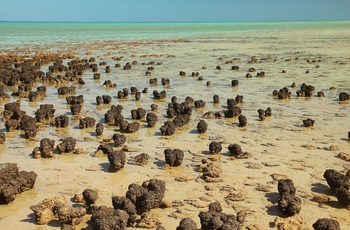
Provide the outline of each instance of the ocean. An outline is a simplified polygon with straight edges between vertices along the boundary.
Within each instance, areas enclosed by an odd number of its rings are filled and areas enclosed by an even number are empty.
[[[169,40],[184,39],[194,41],[212,40],[219,41],[232,41],[233,39],[270,38],[288,33],[304,32],[307,36],[313,33],[324,36],[318,37],[314,37],[314,39],[329,38],[336,35],[336,39],[347,39],[349,31],[350,22],[346,21],[314,21],[312,22],[229,22],[207,23],[70,23],[66,22],[62,23],[56,22],[0,22],[0,49],[27,48],[48,48],[54,44],[58,47],[62,48],[73,47],[77,45],[83,45],[91,43],[95,41],[113,41],[118,42],[148,40]]]
[[[45,22],[0,22],[0,56],[5,57],[25,56],[26,60],[45,53],[64,55],[71,58],[61,60],[66,67],[71,60],[79,60],[86,63],[95,58],[90,64],[97,64],[97,72],[87,69],[78,77],[83,78],[85,85],[74,81],[60,81],[56,84],[48,84],[40,80],[27,87],[33,90],[42,85],[47,87],[46,95],[34,101],[17,96],[18,86],[5,86],[5,92],[11,96],[9,100],[0,101],[0,112],[8,102],[20,101],[20,109],[33,118],[40,105],[53,104],[55,111],[54,116],[67,115],[70,121],[67,128],[57,128],[49,122],[38,122],[38,135],[32,139],[25,139],[23,130],[7,131],[4,117],[0,123],[0,128],[6,133],[6,142],[0,145],[0,162],[15,162],[21,170],[34,171],[39,175],[34,188],[17,196],[15,201],[8,205],[0,205],[0,225],[5,229],[37,229],[30,207],[46,198],[61,195],[66,197],[68,205],[79,206],[70,199],[87,188],[97,189],[99,193],[98,205],[111,206],[111,195],[124,196],[130,183],[141,183],[154,177],[166,181],[165,198],[173,207],[151,210],[167,229],[175,229],[181,218],[190,217],[200,226],[198,213],[206,210],[210,202],[220,201],[225,213],[235,214],[239,210],[246,210],[248,214],[243,228],[269,229],[278,215],[277,200],[277,178],[289,178],[293,180],[302,203],[303,228],[311,229],[314,222],[321,217],[333,217],[339,221],[342,229],[350,229],[348,211],[339,207],[336,197],[327,192],[327,183],[322,175],[326,169],[333,168],[345,174],[350,168],[350,163],[336,156],[341,152],[349,153],[350,145],[347,137],[349,130],[349,101],[339,102],[340,92],[350,93],[350,21],[317,21],[312,22],[291,22],[150,23],[67,23]],[[122,105],[122,114],[126,121],[140,123],[140,129],[133,133],[123,133],[126,137],[126,162],[123,170],[112,173],[108,172],[109,163],[105,154],[97,154],[98,147],[103,143],[119,150],[111,138],[115,133],[122,133],[118,126],[105,123],[105,114],[114,105]],[[166,116],[169,105],[175,97],[180,104],[190,97],[195,101],[203,100],[205,106],[193,109],[189,123],[175,129],[174,135],[163,137],[160,127],[173,119]],[[32,150],[40,145],[40,140],[44,138],[55,140],[56,147],[66,136],[77,139],[76,147],[84,154],[60,153],[55,150],[52,158],[33,159]],[[222,113],[228,109],[227,101],[243,95],[243,102],[238,104],[248,123],[240,128],[238,117],[209,119],[203,117],[206,112]],[[184,150],[184,160],[180,167],[169,167],[165,165],[164,152],[166,148]],[[198,169],[202,162],[210,162],[219,168],[217,182],[207,183]],[[155,127],[148,127],[145,117],[140,120],[132,119],[131,110],[143,107],[147,113],[153,112],[159,117]],[[80,115],[73,115],[66,101],[68,95],[83,95],[84,101]],[[96,136],[95,127],[80,129],[79,124],[82,117],[90,117],[105,125],[103,135]],[[229,144],[239,144],[243,151],[253,155],[248,159],[235,159],[228,150]],[[131,94],[124,98],[118,98],[118,91],[135,87],[142,92],[139,101]],[[143,152],[151,157],[146,165],[140,166],[132,163],[132,159]],[[312,200],[315,194],[328,194],[332,202],[320,205]],[[304,83],[315,89],[310,97],[296,95]],[[214,141],[222,143],[221,154],[209,154],[209,144]],[[283,88],[290,91],[289,99],[278,99],[272,92]],[[59,95],[58,88],[64,86],[75,86],[75,94]],[[97,105],[96,96],[110,95],[112,101],[108,104]],[[197,133],[197,124],[204,119],[209,128],[202,134]],[[272,116],[260,120],[258,110],[272,109]],[[160,100],[153,97],[153,91],[166,91],[166,98]],[[78,228],[91,229],[88,214]],[[42,229],[57,229],[61,224],[57,221],[53,221]],[[304,127],[303,122],[307,117],[316,121],[313,127]],[[50,75],[61,80],[66,71],[56,71]],[[48,74],[50,63],[40,65],[41,71]],[[213,103],[214,94],[219,97],[220,103]],[[151,111],[151,104],[158,105],[158,110]],[[105,87],[108,80],[116,87]],[[330,146],[336,146],[339,151],[330,151]],[[238,86],[232,86],[232,80],[238,80]],[[100,74],[100,79],[94,79],[95,72]],[[162,84],[162,77],[170,84]],[[325,97],[319,97],[317,92],[322,92]],[[122,68],[130,63],[132,68]],[[106,71],[108,65],[111,72]]]

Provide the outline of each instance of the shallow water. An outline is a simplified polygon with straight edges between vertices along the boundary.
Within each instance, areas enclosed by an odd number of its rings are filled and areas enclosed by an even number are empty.
[[[288,175],[297,187],[297,195],[303,199],[301,215],[304,219],[304,227],[310,228],[317,219],[323,217],[333,217],[341,223],[342,230],[350,227],[347,221],[348,211],[337,207],[335,196],[331,197],[333,203],[321,206],[312,201],[313,194],[326,192],[327,184],[322,176],[325,169],[332,168],[344,172],[350,169],[350,163],[335,156],[340,152],[349,152],[350,142],[346,139],[349,128],[349,102],[339,103],[338,96],[340,92],[350,92],[349,66],[350,34],[349,22],[312,22],[305,23],[209,24],[162,24],[158,25],[128,24],[117,25],[111,24],[45,24],[35,31],[37,24],[20,24],[0,23],[1,30],[6,29],[0,36],[1,52],[6,53],[12,51],[21,54],[34,50],[73,52],[80,58],[94,56],[98,62],[105,61],[111,66],[111,73],[105,73],[104,66],[99,66],[100,81],[93,80],[93,72],[87,70],[82,77],[86,84],[82,86],[76,85],[76,95],[84,95],[84,104],[81,114],[103,122],[104,115],[111,105],[96,105],[95,97],[107,94],[113,97],[112,104],[124,106],[123,114],[127,121],[131,120],[130,110],[141,107],[150,112],[150,104],[158,104],[158,122],[155,128],[148,128],[145,121],[140,121],[141,129],[133,134],[127,134],[127,145],[133,150],[127,154],[128,159],[143,152],[151,156],[150,163],[142,167],[127,163],[121,172],[107,173],[108,161],[105,156],[92,157],[103,138],[118,132],[118,127],[107,126],[102,137],[96,137],[94,128],[80,130],[78,117],[72,115],[63,96],[59,96],[55,87],[49,85],[46,98],[37,102],[11,97],[11,101],[20,100],[22,110],[33,116],[40,104],[53,104],[56,110],[55,117],[66,113],[70,118],[69,128],[60,129],[47,125],[40,126],[36,141],[25,140],[21,131],[6,132],[7,142],[0,146],[0,162],[16,162],[21,170],[33,170],[39,174],[35,188],[18,196],[14,203],[0,206],[0,224],[26,229],[36,229],[29,206],[37,203],[46,198],[62,194],[69,198],[87,188],[99,189],[100,204],[111,206],[111,195],[124,195],[130,183],[138,183],[151,178],[162,178],[168,183],[165,197],[168,201],[181,200],[186,204],[180,209],[199,224],[198,212],[207,208],[196,208],[183,200],[204,196],[211,201],[218,200],[227,213],[235,213],[231,206],[248,208],[250,212],[244,226],[256,223],[263,229],[268,229],[277,214],[266,193],[256,191],[254,185],[258,183],[271,185],[271,193],[277,192],[277,185],[272,183],[270,174],[277,173]],[[167,120],[166,110],[172,96],[176,96],[181,103],[188,95],[196,100],[203,99],[207,107],[194,110],[190,123],[178,130],[170,137],[162,137],[158,128]],[[223,141],[222,158],[216,163],[223,171],[224,182],[212,185],[213,190],[206,190],[207,184],[199,178],[200,174],[195,171],[196,159],[208,158],[208,145],[212,140]],[[31,152],[43,137],[49,137],[59,143],[59,139],[68,135],[78,139],[77,148],[83,148],[88,153],[82,155],[58,154],[52,159],[32,159]],[[208,127],[207,133],[199,135],[196,130],[196,125],[205,112],[226,109],[226,100],[243,94],[242,113],[248,120],[248,127],[238,128],[238,118],[206,120]],[[186,152],[185,160],[180,168],[163,169],[164,161],[163,152],[164,148],[180,148]],[[136,102],[131,94],[127,99],[118,100],[117,91],[132,86],[142,89],[148,86],[148,94],[141,94],[141,100]],[[251,153],[253,158],[245,160],[229,160],[227,146],[234,143],[240,144],[243,150]],[[175,229],[180,220],[169,216],[176,208],[155,211],[167,229]],[[246,200],[233,202],[226,199],[227,194],[220,189],[223,185],[231,185],[245,194]],[[280,100],[272,97],[272,90],[290,86],[295,81],[297,88],[291,89],[292,99]],[[313,85],[316,90],[312,98],[297,98],[296,93],[302,83]],[[279,166],[254,169],[245,167],[248,162],[260,164],[264,162],[275,163]],[[272,107],[272,117],[259,121],[257,110]],[[167,94],[166,100],[153,100],[152,90],[165,90]],[[244,77],[251,67],[266,73],[264,78],[256,77],[256,71],[250,79]],[[141,65],[152,61],[163,65],[153,65],[155,69],[150,77],[145,76],[148,65]],[[133,61],[139,62],[129,70],[114,67],[116,63],[124,64]],[[313,128],[303,128],[302,119],[311,118],[317,122]],[[186,182],[176,182],[176,176],[187,176],[197,178]],[[106,89],[102,85],[105,80],[111,80],[118,87]],[[162,86],[160,81],[162,77],[170,79],[169,87]],[[214,106],[212,97],[216,94],[220,96],[220,104]],[[149,78],[158,78],[158,86],[149,85]],[[202,81],[190,76],[193,71],[204,77]],[[328,150],[330,145],[338,145],[339,151],[333,152]],[[238,87],[231,87],[231,79],[239,79]],[[253,55],[260,61],[254,63],[248,63]],[[325,98],[315,97],[318,91],[324,92]],[[239,65],[239,71],[231,71],[231,65]],[[120,62],[112,59],[116,57],[125,56]],[[179,70],[186,71],[186,76],[179,76]],[[0,110],[8,101],[0,102]],[[8,88],[9,95],[17,88]],[[15,28],[24,33],[23,38]],[[55,226],[43,226],[49,230]],[[6,131],[3,121],[0,126]],[[211,86],[206,85],[207,80],[211,82]],[[306,149],[305,144],[314,147]],[[220,64],[221,70],[215,69]],[[230,59],[234,62],[226,64]]]

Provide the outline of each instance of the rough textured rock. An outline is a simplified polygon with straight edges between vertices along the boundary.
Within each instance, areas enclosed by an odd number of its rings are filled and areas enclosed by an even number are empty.
[[[130,123],[126,120],[122,120],[124,121],[121,121],[119,125],[120,129],[121,132],[130,133],[132,133],[138,131],[140,127],[140,123],[136,122],[132,122]]]
[[[207,130],[208,125],[207,124],[204,120],[200,120],[197,125],[197,132],[200,133],[205,133]]]
[[[327,169],[324,173],[323,177],[325,178],[328,184],[333,191],[338,188],[340,187],[344,187],[345,189],[349,190],[350,187],[349,178],[345,175],[333,169]]]
[[[139,223],[138,222],[138,227],[140,227],[150,229],[154,228],[160,225],[161,225],[162,222],[159,220],[155,214],[149,212],[145,212],[141,214],[141,219]]]
[[[92,208],[95,204],[98,197],[98,193],[97,190],[91,189],[85,189],[82,193],[85,203],[85,205],[84,205],[87,211],[91,211]]]
[[[349,190],[341,186],[342,187],[340,187],[336,189],[335,190],[336,196],[339,204],[343,206],[348,207],[350,206],[350,194]]]
[[[125,197],[121,196],[113,196],[112,199],[112,203],[115,210],[119,210],[117,209],[123,210],[128,213],[129,216],[127,224],[129,226],[133,226],[137,218],[137,212],[136,207],[133,202],[129,199]]]
[[[131,115],[132,119],[134,119],[139,120],[144,118],[146,114],[146,110],[142,108],[139,108],[131,110]]]
[[[135,164],[138,165],[143,166],[147,164],[149,159],[152,158],[149,155],[145,153],[142,153],[138,155],[133,158],[130,159],[129,163]]]
[[[310,119],[312,118],[308,118],[305,120],[303,120],[303,123],[305,127],[310,127],[314,126],[315,120]]]
[[[177,226],[176,230],[197,230],[197,226],[195,221],[190,218],[185,218],[181,220],[178,227]]]
[[[37,121],[40,122],[54,118],[54,116],[55,110],[53,105],[51,104],[41,104],[39,108],[35,113]]]
[[[126,228],[128,222],[129,216],[125,211],[119,209],[117,210],[105,206],[101,206],[96,209],[96,210],[92,215],[90,219],[91,219],[92,226],[94,230],[121,230]]]
[[[124,167],[126,160],[126,156],[124,152],[122,151],[113,151],[110,153],[108,153],[108,160],[110,163],[109,171],[111,172],[115,172],[118,171]]]
[[[18,129],[20,125],[20,121],[15,119],[8,119],[10,120],[6,120],[5,125],[7,131],[10,132]]]
[[[70,111],[71,111],[73,115],[77,115],[81,112],[82,106],[81,104],[73,104],[71,105],[70,106]]]
[[[110,146],[105,144],[101,144],[97,149],[97,151],[102,151],[104,155],[105,154],[108,154],[113,152],[113,148]]]
[[[278,191],[280,195],[281,196],[288,195],[295,196],[296,192],[296,189],[292,180],[288,179],[284,179],[286,180],[279,180],[278,185]]]
[[[116,147],[122,146],[126,141],[126,136],[124,134],[120,134],[117,133],[113,134],[112,138],[114,142]]]
[[[79,123],[79,127],[80,129],[89,128],[95,126],[95,122],[96,122],[95,118],[90,117],[86,117],[81,119],[80,119]]]
[[[213,141],[209,144],[209,153],[211,154],[215,154],[220,153],[222,149],[222,145],[221,142],[217,142]]]
[[[67,104],[71,105],[74,104],[82,104],[84,103],[84,99],[83,95],[79,95],[77,96],[70,96],[66,97],[66,100]]]
[[[161,206],[163,197],[165,192],[165,182],[161,180],[155,179],[150,179],[152,180],[144,181],[141,187],[140,185],[134,183],[129,185],[128,190],[126,193],[126,197],[132,201],[135,205],[138,212],[139,213],[147,212],[148,211],[154,208],[157,208]]]
[[[205,107],[206,103],[202,100],[197,100],[194,102],[195,108],[200,108]]]
[[[81,222],[83,218],[86,213],[86,209],[84,207],[80,207],[62,206],[58,206],[57,209],[57,213],[59,221],[64,224],[73,225],[77,225]]]
[[[121,115],[123,108],[124,107],[120,105],[114,106],[116,105],[112,105],[110,110],[108,110],[105,114],[105,123],[108,124],[112,124],[119,125],[118,120],[119,119],[120,121],[120,116],[123,116]],[[124,120],[124,118],[121,119]]]
[[[68,138],[63,139],[61,143],[56,146],[58,147],[56,147],[59,153],[66,153],[74,151],[76,145],[76,141],[77,142],[75,138],[71,137],[66,137]]]
[[[301,199],[298,197],[288,195],[280,196],[280,197],[278,201],[278,207],[281,213],[286,214],[284,215],[292,216],[299,213],[301,209]]]
[[[301,209],[301,200],[300,198],[295,196],[296,190],[296,189],[292,180],[288,179],[280,179],[278,183],[278,189],[280,197],[279,196],[278,204],[278,208],[280,212],[288,216],[292,216],[299,213]]]
[[[155,126],[158,119],[157,115],[155,113],[151,112],[149,113],[147,113],[146,118],[147,123],[149,127],[153,127]]]
[[[333,219],[325,218],[320,218],[312,225],[314,229],[315,230],[340,230],[340,227],[339,222]]]
[[[296,214],[296,215],[285,218],[277,217],[276,218],[274,222],[275,227],[276,227],[281,230],[289,230],[294,229],[292,230],[302,229],[303,223],[303,219],[300,215]]]
[[[173,123],[175,124],[175,127],[181,127],[189,123],[190,119],[190,115],[188,114],[179,114],[173,119]]]
[[[98,123],[97,122],[95,131],[97,136],[99,136],[103,134],[104,126],[102,123]]]
[[[220,100],[219,95],[215,95],[214,94],[213,99],[214,104],[219,104],[220,102]]]
[[[44,199],[40,204],[30,206],[30,209],[34,212],[36,225],[37,224],[42,225],[49,223],[50,221],[58,219],[57,209],[61,206],[65,206],[66,204],[66,198],[63,196],[60,196],[52,198],[48,198]]]
[[[166,163],[171,166],[177,166],[181,165],[182,162],[184,158],[184,152],[182,150],[178,149],[170,150],[172,149],[165,149],[164,151]]]
[[[226,230],[230,229],[231,230],[239,230],[241,227],[241,223],[238,221],[236,216],[223,213],[222,214],[222,209],[220,203],[216,202],[209,204],[209,211],[207,212],[200,212],[198,216],[199,216],[202,230],[211,230],[215,229],[220,230],[218,229]],[[244,221],[242,217],[241,219],[242,223]],[[237,215],[238,217],[238,212]]]
[[[24,171],[18,171],[17,165],[14,163],[2,163],[0,166],[0,204],[6,204],[10,203],[14,201],[17,195],[25,191],[33,188],[36,181],[37,175],[35,172],[31,171],[30,172]]]
[[[170,121],[166,121],[163,126],[161,126],[160,130],[163,136],[170,136],[174,134],[175,132],[175,127],[176,127],[174,123],[175,122]]]
[[[54,121],[54,125],[58,128],[59,128],[62,127],[60,128],[67,127],[69,124],[69,120],[68,116],[64,115],[59,115],[61,116],[55,117]]]
[[[228,147],[229,152],[230,150],[230,154],[236,158],[241,159],[246,159],[251,157],[251,154],[247,152],[243,152],[240,145],[238,144],[231,144]]]
[[[245,127],[247,124],[247,118],[243,115],[239,115],[238,119],[239,123],[240,128],[241,127]]]

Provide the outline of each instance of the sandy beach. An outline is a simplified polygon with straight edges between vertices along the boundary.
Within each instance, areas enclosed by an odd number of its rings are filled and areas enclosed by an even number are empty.
[[[11,96],[10,100],[0,102],[0,112],[4,111],[4,104],[19,100],[21,109],[34,118],[35,112],[41,104],[54,104],[55,116],[66,115],[70,118],[67,128],[57,128],[48,122],[38,122],[38,133],[35,138],[25,140],[23,130],[6,131],[4,118],[1,126],[6,135],[6,142],[0,146],[0,163],[14,162],[20,170],[33,171],[38,175],[34,188],[18,195],[12,203],[0,205],[0,225],[2,229],[58,229],[61,225],[56,219],[45,225],[37,225],[30,207],[47,198],[63,195],[70,206],[80,206],[72,200],[75,194],[81,194],[85,188],[95,189],[99,192],[96,204],[112,207],[112,196],[125,196],[131,183],[142,184],[145,180],[156,179],[165,181],[166,188],[163,200],[169,207],[150,210],[159,220],[158,225],[170,230],[176,228],[182,218],[192,218],[200,230],[201,224],[198,215],[201,211],[207,211],[209,204],[216,201],[220,202],[224,213],[236,215],[241,209],[248,213],[241,229],[279,229],[275,224],[276,217],[287,218],[279,212],[277,205],[279,197],[277,186],[280,179],[292,179],[296,188],[296,196],[301,198],[301,209],[296,218],[301,217],[301,223],[293,228],[278,227],[282,229],[313,229],[311,225],[321,218],[332,218],[339,222],[341,229],[350,229],[349,210],[339,205],[336,196],[330,189],[323,175],[326,169],[334,169],[344,174],[350,170],[350,162],[337,156],[341,152],[350,154],[349,130],[349,101],[339,102],[339,93],[344,92],[350,93],[349,66],[349,56],[350,44],[341,30],[330,33],[297,30],[278,33],[242,35],[225,41],[209,41],[171,40],[144,42],[125,42],[107,41],[90,44],[78,48],[42,50],[42,52],[69,54],[75,60],[94,57],[101,77],[99,81],[93,79],[94,72],[89,69],[83,72],[84,85],[73,82],[61,82],[56,85],[47,85],[46,97],[31,102],[27,99]],[[103,141],[120,132],[119,126],[105,124],[104,133],[97,137],[95,127],[79,129],[79,118],[92,117],[104,124],[104,115],[114,105],[123,105],[123,117],[129,122],[139,122],[139,131],[132,133],[123,133],[126,137],[125,147],[126,161],[124,168],[116,172],[108,172],[110,164],[106,155],[97,153],[98,146],[104,143],[119,151],[123,147],[115,147],[113,142]],[[194,108],[189,123],[176,129],[172,136],[163,136],[159,128],[168,120],[167,109],[173,95],[180,104],[189,96],[196,100],[203,100],[206,104],[201,108]],[[59,154],[55,149],[53,158],[32,158],[32,150],[39,145],[41,139],[48,138],[55,140],[55,146],[65,137],[74,137],[77,141],[75,148],[83,150],[82,154],[66,153]],[[238,117],[207,119],[204,114],[210,111],[222,111],[227,109],[227,99],[233,99],[238,95],[243,95],[243,102],[237,105],[247,119],[246,127],[240,127]],[[77,87],[74,95],[84,95],[84,105],[79,115],[73,115],[64,99],[69,95],[58,95],[57,89],[64,85]],[[151,103],[159,106],[154,113],[159,117],[155,127],[148,127],[146,119],[132,120],[130,111],[141,107],[151,113]],[[165,163],[164,149],[181,149],[184,153],[184,160],[179,167],[171,167]],[[220,171],[217,181],[208,182],[198,170],[203,161],[214,164]],[[117,97],[118,91],[133,86],[140,91],[148,87],[148,93],[142,93],[139,101],[132,94],[123,99]],[[238,159],[230,155],[229,144],[239,144],[243,151],[252,154],[248,159]],[[298,97],[297,92],[303,83],[314,86],[312,97]],[[144,152],[150,156],[147,164],[142,166],[132,163],[132,158]],[[74,229],[92,229],[90,215],[86,215]],[[272,93],[285,87],[291,91],[289,99],[279,99]],[[209,154],[209,144],[214,141],[222,143],[222,150],[216,154]],[[111,95],[111,104],[96,105],[96,96]],[[272,109],[272,116],[260,121],[257,110]],[[208,125],[207,132],[198,134],[197,123],[203,119]],[[38,50],[18,50],[17,54],[32,58]],[[314,195],[325,194],[330,200],[322,204],[315,202]],[[159,100],[152,95],[153,90],[166,91],[166,98]],[[304,127],[303,120],[309,118],[315,120],[314,127]],[[102,86],[106,79],[118,85],[114,88]],[[170,85],[161,85],[162,77],[170,80]],[[213,104],[213,95],[219,95],[220,103]],[[251,78],[245,77],[250,68],[255,68]],[[49,70],[51,63],[40,67],[45,73]],[[18,90],[16,86],[6,87],[8,93]],[[134,62],[129,70],[123,69],[124,64]],[[150,66],[154,67],[150,76],[144,76]],[[230,82],[234,79],[238,80],[238,86],[232,87]],[[158,79],[158,84],[149,84],[153,77]],[[262,71],[266,74],[263,78],[256,75]],[[73,59],[63,59],[64,66]],[[316,92],[323,92],[325,97],[318,97]],[[110,66],[110,73],[105,72],[106,65]],[[234,65],[239,66],[239,70],[231,70]],[[180,76],[179,71],[186,72],[185,76]],[[44,84],[39,81],[33,88]],[[53,72],[55,76],[66,72]],[[192,76],[192,72],[198,72],[199,76]],[[125,229],[138,229],[137,225]],[[8,51],[1,51],[4,56]]]

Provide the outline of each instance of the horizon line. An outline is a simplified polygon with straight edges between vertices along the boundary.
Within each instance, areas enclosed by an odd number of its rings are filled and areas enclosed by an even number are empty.
[[[167,23],[217,23],[264,23],[295,22],[343,22],[350,21],[350,20],[283,20],[277,21],[279,20],[273,21],[56,21],[42,20],[38,21],[34,20],[0,20],[0,22],[7,22],[12,23],[10,22],[31,23],[136,23]]]

